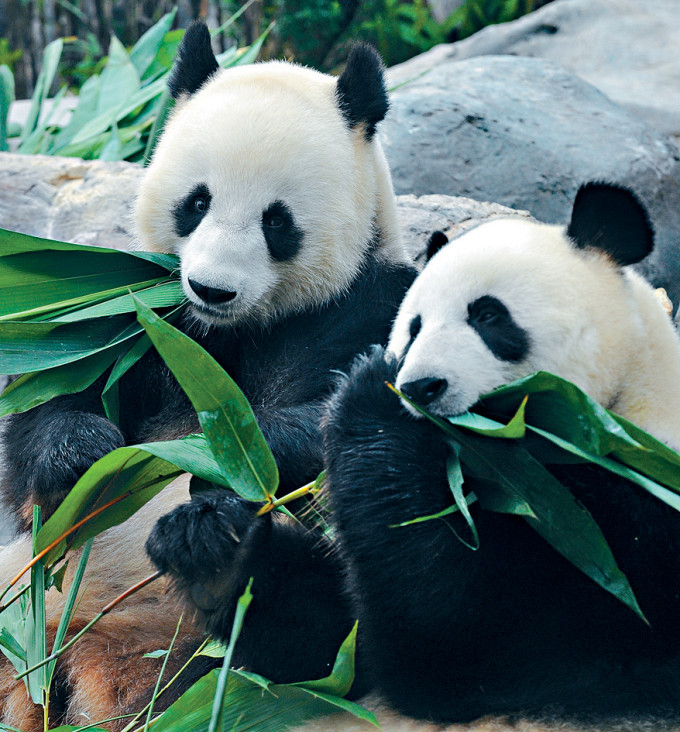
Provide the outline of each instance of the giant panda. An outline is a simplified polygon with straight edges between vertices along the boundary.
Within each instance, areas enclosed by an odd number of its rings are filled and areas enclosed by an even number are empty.
[[[680,448],[680,343],[665,309],[650,286],[628,267],[651,252],[654,236],[646,212],[631,190],[595,181],[579,189],[568,226],[547,225],[517,217],[499,219],[478,226],[437,251],[408,292],[395,321],[386,351],[379,347],[358,358],[330,401],[324,420],[326,481],[335,541],[275,517],[257,518],[251,506],[227,494],[205,494],[161,518],[146,544],[154,564],[174,577],[178,590],[201,611],[215,635],[228,636],[235,601],[248,577],[253,577],[253,597],[236,650],[241,664],[278,682],[303,679],[312,658],[328,659],[338,638],[358,619],[357,674],[351,696],[382,700],[379,716],[386,730],[670,730],[680,723],[680,515],[634,484],[587,466],[554,466],[554,472],[596,519],[632,586],[649,625],[556,552],[523,519],[470,507],[479,535],[480,549],[472,551],[457,539],[468,529],[461,516],[397,527],[401,522],[438,512],[453,503],[444,468],[448,449],[438,428],[409,411],[385,385],[389,381],[437,416],[463,413],[490,389],[538,370],[549,370],[574,382],[602,404],[637,423],[676,450]],[[360,730],[372,728],[347,715],[313,722],[308,730]],[[210,556],[210,564],[198,565],[195,556]],[[306,667],[301,669],[298,648],[304,649]]]
[[[279,496],[316,478],[323,466],[319,425],[324,402],[336,381],[336,370],[346,370],[354,356],[373,343],[385,341],[398,306],[416,273],[399,238],[391,177],[375,130],[388,108],[382,63],[371,47],[359,45],[351,52],[344,72],[337,78],[285,62],[271,62],[220,70],[212,51],[207,27],[197,22],[186,31],[169,83],[176,104],[141,184],[134,211],[140,249],[179,254],[181,279],[189,307],[178,326],[202,344],[227,370],[247,396],[277,463],[280,476]],[[105,419],[100,398],[102,380],[80,394],[62,396],[8,420],[3,437],[2,491],[23,531],[17,540],[0,553],[0,582],[3,586],[30,558],[29,528],[32,504],[40,503],[46,520],[84,471],[101,456],[122,445],[181,437],[200,430],[195,413],[167,368],[151,351],[121,381],[120,425]],[[51,708],[55,723],[90,723],[142,708],[159,672],[159,660],[141,658],[144,653],[168,647],[180,613],[158,582],[105,618],[59,661]],[[119,593],[153,571],[142,547],[156,517],[189,498],[187,477],[169,486],[133,519],[96,540],[83,586],[88,588],[71,626],[80,627]],[[43,728],[42,710],[32,705],[7,663],[0,665],[0,721],[29,732]],[[182,647],[194,651],[202,631],[187,614],[179,637],[180,653],[172,655],[171,666],[182,664]],[[53,589],[48,599],[48,626],[53,635],[64,599]],[[111,721],[112,730],[126,724]]]

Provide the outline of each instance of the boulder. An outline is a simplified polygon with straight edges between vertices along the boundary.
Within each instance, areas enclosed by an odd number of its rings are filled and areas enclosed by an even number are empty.
[[[0,153],[0,170],[4,171],[0,184],[0,227],[45,238],[127,249],[133,236],[132,205],[143,171],[139,165],[121,162],[85,161],[80,159]],[[422,254],[432,231],[442,230],[453,236],[465,228],[490,217],[518,213],[500,205],[440,195],[418,197],[407,195],[398,197],[398,212],[407,247],[414,258]]]
[[[0,227],[36,236],[86,244],[97,244],[125,250],[131,237],[132,225],[132,204],[142,170],[138,165],[122,162],[87,161],[75,158],[0,153]]]
[[[392,69],[390,73],[393,82],[400,82],[448,61],[488,55],[512,55],[541,58],[552,61],[575,73],[608,95],[611,99],[662,131],[680,137],[680,95],[677,90],[680,77],[680,6],[677,0],[656,0],[649,2],[634,0],[556,0],[545,7],[513,22],[488,27],[469,38],[453,44],[442,45]]]
[[[567,222],[578,185],[597,178],[631,186],[648,207],[657,233],[657,248],[640,269],[657,286],[665,287],[676,306],[680,298],[680,259],[677,240],[680,229],[680,150],[672,140],[616,104],[591,85],[557,65],[541,59],[506,56],[486,56],[443,63],[393,92],[390,114],[379,130],[393,173],[396,193],[422,195],[435,193],[472,198],[527,210],[537,219],[552,223]]]

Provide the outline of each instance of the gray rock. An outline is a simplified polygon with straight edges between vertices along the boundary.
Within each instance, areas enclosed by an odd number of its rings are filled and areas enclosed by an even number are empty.
[[[0,227],[37,236],[85,244],[97,244],[119,249],[126,249],[131,235],[131,207],[142,169],[138,165],[120,162],[84,161],[79,159],[0,153]]]
[[[547,59],[565,67],[606,93],[612,100],[638,115],[649,124],[667,133],[680,136],[680,95],[678,91],[680,78],[680,3],[676,0],[656,0],[649,2],[634,0],[557,0],[545,7],[514,22],[488,27],[471,37],[454,44],[442,45],[391,70],[390,75],[393,82],[398,83],[444,62],[486,55],[514,55]]]
[[[86,244],[98,244],[121,249],[128,248],[132,235],[131,206],[144,170],[139,165],[43,156],[27,156],[0,152],[0,227],[38,236]],[[414,257],[422,253],[433,230],[442,230],[453,236],[467,227],[492,216],[518,213],[499,205],[441,195],[418,197],[408,195],[398,197],[398,211],[408,249]]]
[[[401,195],[397,197],[398,216],[408,251],[418,265],[424,265],[424,255],[431,235],[435,230],[443,231],[450,240],[467,230],[487,220],[499,217],[515,216],[530,217],[527,211],[518,211],[498,204],[481,202],[469,198],[440,195]]]
[[[676,306],[680,298],[680,258],[677,251],[680,228],[680,149],[665,135],[652,128],[617,105],[592,86],[558,66],[544,60],[504,56],[489,56],[445,63],[393,93],[391,111],[380,132],[392,170],[397,193],[429,194],[438,193],[495,202],[529,211],[537,219],[551,223],[566,222],[579,184],[596,178],[631,186],[648,206],[657,232],[657,249],[640,270],[656,285],[665,287]]]

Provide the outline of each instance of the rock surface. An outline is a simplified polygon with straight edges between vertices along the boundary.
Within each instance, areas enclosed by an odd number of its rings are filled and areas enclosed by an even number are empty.
[[[485,55],[500,55],[507,54],[547,59],[567,68],[598,88],[614,101],[642,118],[649,124],[672,135],[680,136],[680,15],[680,3],[676,0],[656,0],[649,2],[634,0],[556,0],[545,7],[513,22],[488,27],[471,37],[457,43],[442,45],[390,70],[390,78],[396,83],[409,79],[425,70],[449,61]]]
[[[120,162],[84,161],[80,159],[0,153],[0,227],[6,228],[37,236],[85,244],[100,244],[119,249],[126,248],[131,236],[131,214],[133,201],[141,171],[138,165]]]
[[[127,248],[132,238],[132,203],[143,172],[139,165],[128,163],[116,163],[44,156],[27,156],[0,152],[0,227],[38,236],[85,244],[103,245],[121,249]],[[398,198],[398,211],[407,248],[415,259],[422,251],[434,229],[444,230],[452,236],[467,227],[489,217],[518,213],[501,205],[439,195],[418,197],[407,194]]]
[[[680,227],[680,149],[666,136],[617,105],[592,86],[557,65],[540,59],[505,56],[488,56],[444,63],[393,93],[390,113],[380,132],[392,170],[397,193],[427,194],[436,193],[490,201],[529,211],[537,219],[553,223],[567,221],[578,185],[596,179],[612,181],[632,187],[649,208],[657,234],[657,249],[641,269],[655,285],[665,287],[676,306],[680,298],[680,260],[678,242]]]

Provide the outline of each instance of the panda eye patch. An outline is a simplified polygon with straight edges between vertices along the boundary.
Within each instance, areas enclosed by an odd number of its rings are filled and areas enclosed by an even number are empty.
[[[409,324],[409,340],[405,348],[401,358],[404,360],[408,352],[420,332],[422,325],[422,319],[420,315],[416,315],[416,316],[412,318]]]
[[[269,252],[272,258],[277,261],[288,261],[296,255],[301,246],[304,233],[296,224],[291,210],[283,201],[278,200],[270,204],[262,213],[262,229]]]
[[[518,362],[524,359],[528,353],[530,345],[528,333],[515,322],[506,306],[499,300],[493,296],[485,295],[468,304],[468,313],[467,322],[477,333],[492,353],[501,360],[513,362]]]
[[[194,187],[189,194],[175,205],[172,212],[174,220],[174,227],[177,234],[181,237],[189,236],[198,226],[210,207],[212,196],[206,184],[201,183]]]

